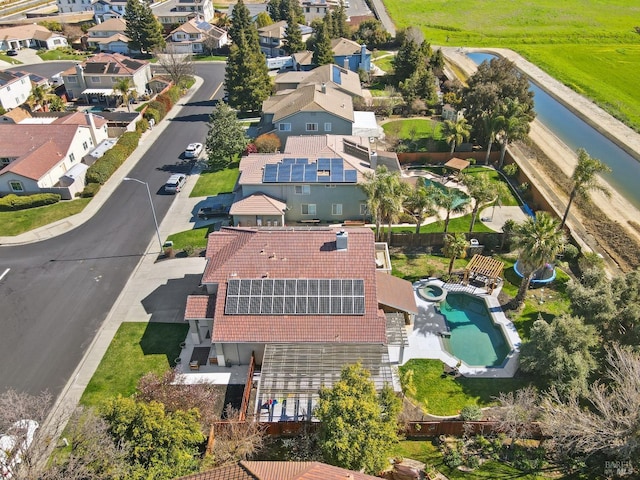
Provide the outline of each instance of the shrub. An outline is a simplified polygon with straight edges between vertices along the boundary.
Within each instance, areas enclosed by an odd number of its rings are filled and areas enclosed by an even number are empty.
[[[80,192],[80,197],[83,198],[91,198],[95,196],[98,192],[102,184],[98,183],[90,183],[85,186],[85,187],[81,193]]]
[[[603,271],[604,265],[604,261],[602,257],[598,254],[594,252],[585,252],[578,260],[578,265],[580,272],[585,272],[595,268]]]
[[[28,209],[58,203],[61,199],[60,194],[48,193],[39,194],[20,196],[14,194],[10,194],[0,199],[0,211],[11,211]]]
[[[461,410],[460,414],[460,418],[464,421],[478,421],[482,419],[483,415],[482,411],[480,407],[476,405],[465,405]]]
[[[563,258],[568,262],[572,262],[576,260],[580,254],[580,250],[574,245],[573,244],[567,243],[564,248]]]
[[[270,133],[269,133],[258,136],[254,142],[258,153],[274,153],[278,151],[281,147],[281,142],[279,138],[276,134]]]
[[[162,117],[161,112],[150,106],[145,110],[144,117],[147,120],[153,119],[156,125],[161,121]]]
[[[148,130],[149,128],[149,123],[147,119],[143,118],[137,122],[136,123],[136,132],[140,134],[141,134]]]
[[[448,468],[454,469],[463,464],[462,455],[456,450],[450,450],[443,456],[443,462]]]
[[[127,158],[137,147],[140,139],[140,134],[137,132],[126,132],[121,136],[116,145],[122,148],[126,153]]]
[[[467,455],[465,459],[465,464],[468,468],[473,469],[477,469],[480,465],[480,460],[478,456],[476,455]]]
[[[165,105],[157,99],[156,100],[150,101],[148,105],[149,105],[149,109],[153,109],[157,111],[158,112],[160,116],[160,120],[166,116],[167,111]]]
[[[191,245],[185,245],[183,249],[186,255],[189,256],[193,255],[194,251],[195,251],[195,247]]]
[[[170,97],[166,94],[162,94],[157,96],[155,101],[162,104],[164,108],[164,113],[163,117],[170,111],[173,105],[173,102],[172,102]]]
[[[518,165],[515,163],[510,163],[512,164],[508,164],[503,167],[503,170],[506,175],[510,177],[514,177],[517,174],[518,170]]]
[[[252,153],[257,153],[258,151],[256,145],[253,143],[249,143],[243,152],[243,156],[246,156]]]
[[[171,101],[172,105],[175,105],[181,96],[181,92],[179,88],[177,86],[173,86],[169,88],[169,89],[166,93],[166,94],[169,98]]]

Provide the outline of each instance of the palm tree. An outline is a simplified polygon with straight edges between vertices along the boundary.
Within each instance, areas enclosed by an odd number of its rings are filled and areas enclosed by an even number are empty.
[[[519,252],[518,265],[522,278],[518,292],[514,301],[516,310],[524,303],[533,273],[555,258],[564,248],[566,240],[559,223],[546,212],[537,212],[535,216],[515,225],[513,231],[513,245]]]
[[[504,119],[503,115],[499,112],[492,112],[484,115],[482,120],[483,124],[483,128],[487,135],[487,151],[485,159],[485,165],[488,165],[492,146],[496,139],[496,136],[501,129],[504,123]]]
[[[424,179],[420,178],[413,189],[410,190],[404,202],[404,210],[416,220],[416,227],[415,234],[418,235],[422,224],[426,218],[435,214],[435,196],[434,191],[436,187],[431,185],[427,186],[424,185]]]
[[[501,147],[500,152],[499,169],[502,169],[507,146],[514,141],[524,139],[528,133],[530,128],[531,116],[525,112],[524,108],[518,99],[513,99],[507,98],[506,100],[502,126],[497,137]]]
[[[467,248],[469,244],[464,233],[456,233],[454,234],[446,234],[445,239],[445,243],[443,249],[444,256],[450,259],[448,270],[448,274],[451,275],[455,260],[458,258],[465,258],[467,254]]]
[[[130,107],[129,100],[132,95],[131,87],[132,87],[131,81],[128,77],[124,77],[113,85],[113,89],[118,92],[119,92],[122,97],[124,103],[126,103],[127,109],[130,113]]]
[[[576,196],[587,197],[590,190],[599,190],[608,197],[611,195],[608,189],[600,184],[596,175],[602,173],[608,173],[612,170],[600,160],[592,157],[582,147],[577,150],[578,156],[578,163],[572,175],[573,188],[570,194],[569,200],[559,228],[563,228],[566,222],[570,208]]]
[[[382,177],[382,187],[381,191],[383,195],[379,204],[380,213],[382,217],[386,222],[388,226],[387,235],[387,243],[391,242],[391,232],[392,224],[396,222],[403,211],[404,200],[409,193],[409,185],[401,181],[400,176],[398,172],[390,172]]]
[[[480,206],[495,198],[496,194],[496,190],[487,173],[482,173],[477,175],[464,175],[462,180],[468,189],[470,197],[474,200],[474,205],[470,225],[469,233],[472,232],[476,221]]]
[[[453,189],[440,190],[435,198],[435,201],[437,206],[446,210],[446,215],[444,223],[444,233],[447,233],[451,214],[462,212],[464,209],[464,204],[456,194]]]
[[[448,120],[443,121],[442,134],[446,142],[451,145],[451,149],[450,153],[453,154],[456,146],[469,138],[471,133],[470,126],[464,118],[461,118],[455,122]]]
[[[39,106],[43,107],[46,103],[47,97],[48,95],[46,89],[40,85],[36,85],[33,89],[30,97],[29,98],[29,102],[34,110],[36,109],[35,107]]]

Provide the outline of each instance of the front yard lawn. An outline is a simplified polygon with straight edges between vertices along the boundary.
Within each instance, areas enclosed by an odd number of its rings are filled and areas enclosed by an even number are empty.
[[[126,322],[120,326],[93,376],[80,399],[80,403],[85,406],[98,406],[106,399],[114,397],[119,394],[126,396],[133,394],[140,378],[148,372],[155,372],[159,374],[174,366],[173,362],[180,354],[180,343],[185,339],[189,326],[184,324],[150,323],[142,322]]]
[[[180,251],[190,246],[196,248],[205,248],[207,243],[207,237],[213,227],[213,225],[205,227],[197,228],[176,233],[168,236],[167,240],[173,242],[173,247],[175,251]]]
[[[84,209],[91,199],[86,198],[69,201],[62,201],[55,204],[29,209],[6,212],[0,212],[0,236],[15,236],[39,227],[43,226],[79,213]]]
[[[239,170],[237,164],[235,164],[230,168],[214,171],[206,171],[201,173],[197,182],[189,197],[215,196],[221,193],[227,193],[232,192],[234,188],[239,175]]]
[[[455,378],[448,375],[443,376],[443,364],[440,360],[422,359],[412,359],[399,368],[401,372],[411,369],[414,373],[413,379],[417,393],[413,400],[424,408],[425,412],[434,415],[457,415],[462,408],[467,405],[476,405],[483,407],[496,404],[495,399],[501,392],[513,391],[528,385],[530,382],[521,378],[475,378],[461,377]]]
[[[81,61],[85,60],[88,56],[87,54],[82,52],[76,51],[69,47],[52,50],[49,50],[38,52],[38,56],[44,61],[72,60],[77,60]]]

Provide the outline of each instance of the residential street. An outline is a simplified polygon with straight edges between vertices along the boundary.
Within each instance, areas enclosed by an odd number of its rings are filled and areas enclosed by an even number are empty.
[[[0,247],[0,273],[10,269],[0,284],[0,304],[3,310],[0,325],[0,386],[36,394],[47,388],[55,397],[59,394],[84,354],[130,276],[145,253],[156,256],[160,246],[146,252],[155,231],[145,187],[134,182],[111,183],[112,193],[95,215],[83,224],[65,234],[38,243]],[[203,141],[207,131],[206,123],[212,108],[211,98],[224,79],[224,63],[197,64],[197,74],[205,80],[184,108],[173,110],[165,121],[164,132],[158,136],[161,126],[148,133],[134,155],[140,160],[127,172],[133,160],[126,163],[116,175],[116,181],[126,175],[149,183],[158,219],[160,223],[174,200],[174,196],[162,194],[162,186],[170,174],[183,167],[179,158],[186,145],[193,141]],[[22,70],[30,70],[29,66],[22,66]]]

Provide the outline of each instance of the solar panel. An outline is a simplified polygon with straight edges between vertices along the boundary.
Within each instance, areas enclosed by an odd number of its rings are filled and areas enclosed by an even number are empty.
[[[284,314],[307,315],[327,314],[338,315],[364,315],[364,281],[359,279],[234,279],[228,281],[225,308],[225,315],[273,315]]]
[[[296,158],[295,163],[298,164],[302,164],[307,165],[308,163],[308,159],[306,158]]]
[[[317,168],[318,170],[329,171],[331,170],[331,159],[327,158],[319,158],[317,162]]]
[[[263,182],[268,183],[273,183],[277,181],[278,165],[276,164],[266,164],[265,167],[263,177]]]
[[[291,164],[286,164],[288,165],[281,164],[278,168],[278,176],[277,181],[282,183],[286,182],[290,182],[291,178]]]
[[[296,159],[294,158],[285,158],[281,160],[281,165],[292,165],[296,163]]]
[[[294,164],[293,166],[292,164],[291,181],[294,182],[303,182],[304,180],[305,166],[304,164]]]
[[[308,164],[305,169],[304,176],[304,181],[308,183],[316,183],[317,181],[317,168],[316,164]]]
[[[349,183],[357,183],[357,171],[355,170],[345,170],[344,173],[344,182]]]

